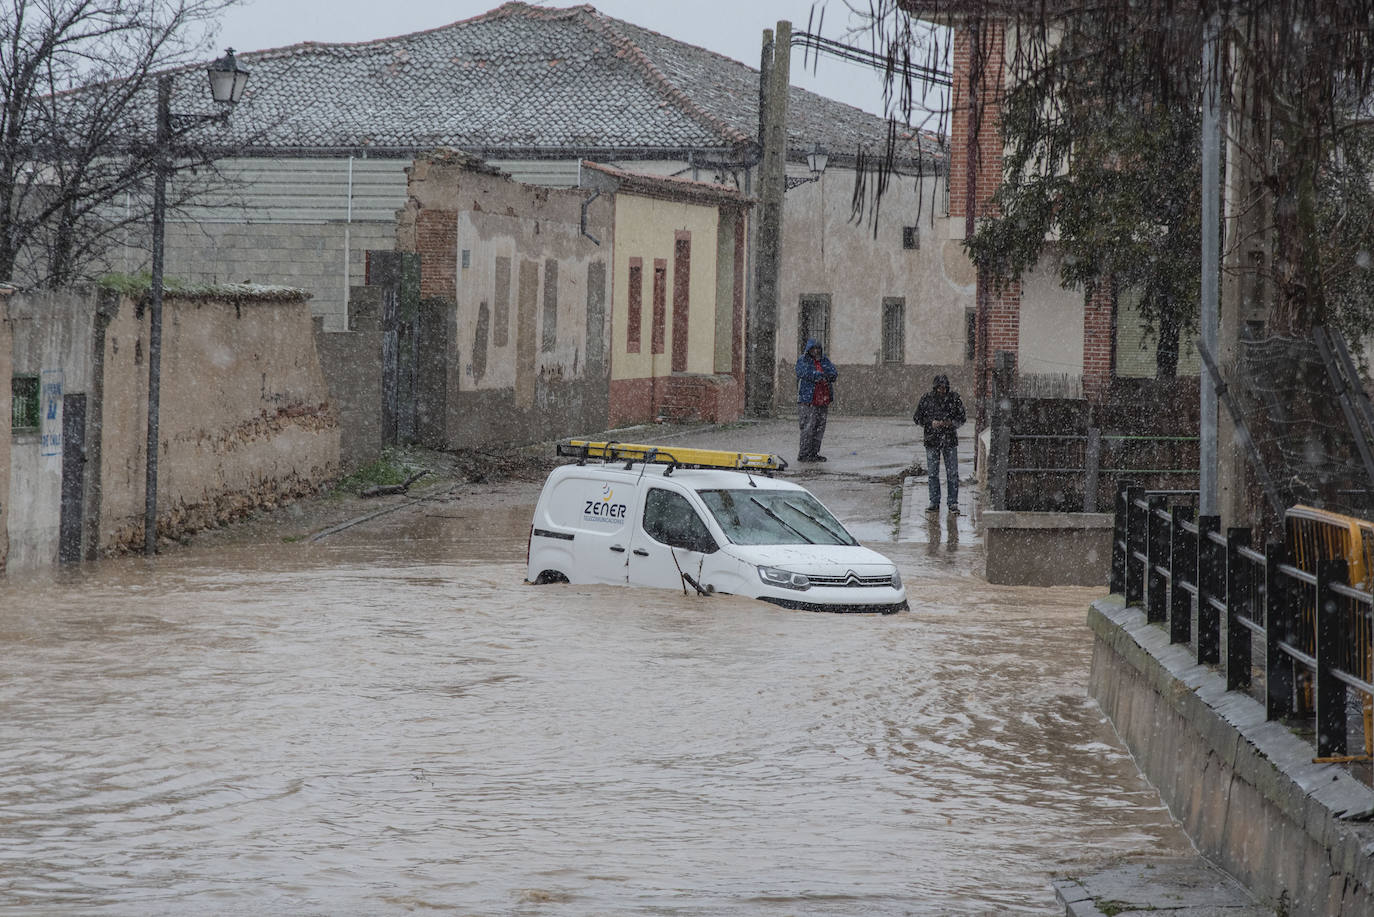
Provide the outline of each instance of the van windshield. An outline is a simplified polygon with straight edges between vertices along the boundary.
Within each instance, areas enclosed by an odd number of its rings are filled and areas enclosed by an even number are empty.
[[[792,544],[856,545],[856,541],[832,515],[808,492],[788,490],[741,489],[737,490],[699,490],[699,495],[727,536],[734,543],[747,545]]]

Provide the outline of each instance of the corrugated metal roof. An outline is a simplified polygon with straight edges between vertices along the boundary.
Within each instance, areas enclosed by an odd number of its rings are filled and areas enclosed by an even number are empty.
[[[692,149],[742,158],[758,130],[758,70],[732,59],[605,15],[588,5],[555,10],[512,1],[482,15],[431,30],[360,43],[340,44],[305,43],[237,56],[252,73],[245,96],[222,131],[229,141],[265,155],[308,155],[351,150],[401,153],[441,146],[461,148],[491,159],[583,156],[626,159]],[[880,151],[888,138],[888,123],[881,118],[793,86],[789,99],[789,144],[799,156],[819,141],[835,155]],[[189,73],[177,82],[173,107],[179,111],[208,107],[201,84]],[[926,139],[928,156],[936,148]]]

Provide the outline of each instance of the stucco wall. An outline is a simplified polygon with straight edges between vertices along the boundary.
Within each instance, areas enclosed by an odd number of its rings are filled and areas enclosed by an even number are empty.
[[[586,235],[582,230],[582,207],[590,193],[527,186],[488,171],[469,168],[461,155],[417,160],[410,172],[410,199],[398,217],[396,249],[421,254],[421,292],[437,315],[436,299],[450,303],[452,334],[445,367],[427,366],[424,372],[447,372],[445,444],[456,447],[553,437],[605,428],[609,364],[607,352],[611,307],[610,253],[614,244],[611,201],[604,195],[588,207]]]
[[[1060,286],[1057,269],[1044,260],[1023,277],[1019,327],[1018,372],[1025,374],[1063,374],[1076,377],[1082,374],[1084,365],[1084,295],[1082,290],[1065,290]]]
[[[831,294],[829,355],[840,371],[833,411],[848,413],[910,413],[935,372],[947,373],[958,388],[966,377],[966,310],[974,307],[976,277],[958,239],[950,239],[949,220],[940,210],[934,177],[919,182],[913,177],[894,177],[879,207],[876,237],[867,212],[857,223],[850,218],[855,179],[853,171],[830,168],[819,179],[788,190],[784,198],[783,243],[778,324],[776,403],[795,410],[796,388],[793,367],[800,350],[798,326],[801,296]],[[890,297],[904,298],[904,350],[902,363],[884,363],[882,351],[883,300]],[[915,227],[918,248],[903,248],[903,226]]]
[[[8,437],[10,448],[10,475],[5,497],[10,506],[6,525],[10,544],[6,567],[11,572],[51,565],[57,561],[61,515],[62,461],[62,396],[89,393],[93,379],[93,340],[97,298],[92,290],[21,293],[11,296],[7,305],[12,333],[12,364],[4,379],[8,388],[12,374],[32,375],[40,378],[40,426],[37,432],[21,432]]]
[[[8,528],[8,519],[10,496],[11,455],[11,411],[0,409],[0,574],[6,570],[9,547]],[[10,404],[12,369],[12,324],[8,314],[8,294],[0,291],[0,404]]]
[[[686,372],[709,373],[714,372],[718,241],[719,214],[715,207],[649,198],[621,192],[616,195],[615,308],[612,341],[612,378],[619,380],[669,376],[674,345],[673,301],[676,284],[675,245],[679,234],[688,234],[690,243],[689,312]],[[639,352],[630,352],[627,347],[629,259],[635,256],[642,261]],[[666,267],[663,342],[662,353],[653,353],[655,262],[661,259]]]
[[[315,342],[341,432],[340,463],[346,469],[356,468],[379,459],[382,449],[382,338],[379,319],[381,291],[378,287],[358,287],[353,291],[348,331],[326,331],[323,317],[315,316]]]
[[[259,506],[270,506],[314,491],[338,472],[341,430],[332,411],[314,343],[309,305],[303,298],[190,299],[169,296],[164,304],[159,423],[158,496],[159,530],[164,537],[219,524]],[[147,310],[139,317],[132,300],[121,300],[105,336],[104,431],[102,457],[103,496],[101,545],[107,549],[142,545],[147,417]]]

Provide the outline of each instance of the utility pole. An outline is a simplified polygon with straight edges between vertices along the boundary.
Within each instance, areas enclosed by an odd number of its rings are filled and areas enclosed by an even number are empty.
[[[1202,224],[1200,337],[1207,353],[1216,359],[1218,353],[1220,265],[1219,261],[1220,197],[1220,74],[1219,21],[1215,16],[1207,25],[1203,48],[1203,69],[1201,219]],[[1218,512],[1218,401],[1216,387],[1210,373],[1205,370],[1200,374],[1199,514],[1215,516]]]
[[[755,283],[747,336],[746,367],[747,402],[750,412],[757,416],[767,416],[773,412],[783,205],[787,145],[786,111],[790,77],[791,24],[787,21],[778,21],[776,31],[764,29],[760,103],[760,144],[762,151],[758,188],[759,202],[756,230]]]

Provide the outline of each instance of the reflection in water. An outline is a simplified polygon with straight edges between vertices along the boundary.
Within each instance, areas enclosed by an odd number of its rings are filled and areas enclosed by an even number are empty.
[[[463,503],[404,514],[313,544],[207,547],[159,559],[110,562],[53,583],[0,585],[0,710],[0,909],[121,914],[398,913],[447,908],[474,914],[1056,914],[1049,878],[1126,855],[1187,853],[1185,841],[1085,694],[1090,639],[1082,620],[1093,591],[993,588],[943,564],[933,571],[915,545],[886,545],[909,583],[913,612],[890,617],[810,615],[747,600],[612,588],[521,585],[529,509],[472,512]]]

